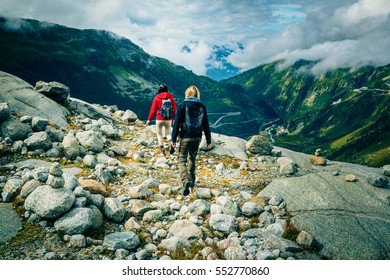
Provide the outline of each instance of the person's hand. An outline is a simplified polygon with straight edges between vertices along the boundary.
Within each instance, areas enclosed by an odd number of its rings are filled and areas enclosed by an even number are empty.
[[[148,119],[146,122],[147,127],[149,125],[150,121]]]
[[[207,150],[210,150],[211,148],[211,144],[207,144]]]

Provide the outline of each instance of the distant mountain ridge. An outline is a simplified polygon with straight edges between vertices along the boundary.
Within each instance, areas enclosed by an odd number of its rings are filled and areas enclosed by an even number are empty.
[[[321,147],[330,158],[346,161],[377,166],[381,166],[390,162],[390,65],[376,68],[368,66],[357,69],[340,69],[329,72],[321,76],[313,76],[304,69],[311,61],[298,61],[292,66],[283,70],[278,70],[278,62],[260,66],[223,82],[241,85],[253,100],[262,100],[272,107],[283,120],[290,133],[288,136],[276,138],[277,144],[307,152],[313,151],[317,147]]]
[[[39,80],[61,82],[71,88],[71,95],[91,103],[116,105],[121,109],[132,109],[142,121],[146,119],[153,98],[160,83],[166,83],[178,102],[183,101],[185,89],[192,84],[197,85],[201,92],[201,97],[208,109],[213,132],[245,138],[258,133],[261,126],[271,120],[280,119],[279,123],[284,125],[291,134],[275,138],[277,145],[312,154],[316,148],[322,148],[328,158],[376,166],[380,166],[390,163],[390,118],[389,113],[390,99],[390,65],[378,68],[366,67],[359,69],[338,69],[317,78],[303,70],[313,62],[301,61],[283,70],[279,70],[278,62],[262,65],[229,79],[218,82],[206,77],[196,75],[192,72],[167,60],[149,55],[138,46],[127,39],[103,30],[82,30],[34,20],[20,19],[11,19],[18,23],[9,28],[9,19],[0,17],[0,70],[20,77],[33,85]]]

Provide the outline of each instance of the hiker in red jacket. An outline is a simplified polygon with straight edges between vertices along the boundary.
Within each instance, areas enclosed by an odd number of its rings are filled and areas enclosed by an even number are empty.
[[[172,94],[168,92],[168,88],[166,84],[161,84],[151,106],[150,112],[146,124],[147,126],[153,118],[156,113],[156,124],[158,144],[160,148],[159,152],[164,154],[163,129],[164,127],[167,140],[170,141],[171,139],[171,133],[172,121],[176,115],[176,103]]]

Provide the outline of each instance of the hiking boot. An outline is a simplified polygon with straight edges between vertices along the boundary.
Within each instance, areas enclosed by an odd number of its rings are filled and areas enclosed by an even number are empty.
[[[191,191],[192,183],[190,181],[186,181],[184,185],[185,188],[183,194],[184,196],[188,196],[189,195]]]
[[[175,152],[175,150],[174,146],[170,144],[170,150],[169,151],[171,155]]]

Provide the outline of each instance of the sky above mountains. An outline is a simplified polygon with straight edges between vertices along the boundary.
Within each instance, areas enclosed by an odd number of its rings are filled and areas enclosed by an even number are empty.
[[[170,1],[150,0],[146,1],[126,0],[0,0],[0,15],[9,17],[28,18],[51,22],[82,29],[104,29],[125,37],[141,47],[149,54],[165,58],[190,70],[199,75],[206,75],[217,80],[227,78],[254,67],[280,59],[284,59],[283,68],[300,59],[317,61],[309,70],[316,74],[342,67],[357,67],[369,64],[379,66],[390,63],[390,0],[218,0],[214,1],[204,0],[178,0]],[[12,28],[17,28],[17,21],[10,22]]]

